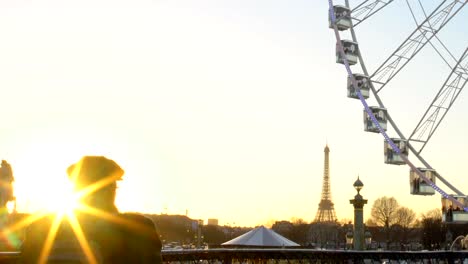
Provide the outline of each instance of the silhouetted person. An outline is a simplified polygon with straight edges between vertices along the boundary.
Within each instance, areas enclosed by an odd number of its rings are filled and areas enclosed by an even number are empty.
[[[74,182],[76,191],[89,194],[84,196],[80,201],[84,205],[83,209],[75,210],[76,221],[64,219],[58,226],[55,238],[48,248],[49,233],[53,233],[55,217],[51,216],[42,219],[29,226],[26,232],[26,237],[22,249],[22,263],[107,263],[162,263],[161,256],[161,243],[153,222],[144,216],[136,214],[120,214],[114,204],[117,185],[116,181],[121,179],[124,173],[118,164],[111,160],[101,156],[85,156],[77,163],[70,166],[67,170],[70,179]],[[78,229],[76,222],[80,223]]]
[[[452,222],[453,220],[453,207],[454,206],[450,205],[446,215],[446,221],[448,222]]]
[[[413,194],[418,194],[419,192],[419,180],[416,176],[413,180]]]
[[[13,192],[12,183],[14,180],[13,174],[11,166],[6,160],[2,160],[1,162],[0,173],[0,207],[5,207],[7,202],[11,200],[13,200]]]

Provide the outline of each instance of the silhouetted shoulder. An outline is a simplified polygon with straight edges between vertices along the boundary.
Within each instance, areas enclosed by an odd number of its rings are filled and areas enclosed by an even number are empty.
[[[26,228],[24,241],[21,248],[21,263],[36,263],[39,261],[41,253],[44,249],[47,239],[53,239],[47,252],[46,259],[50,262],[54,255],[57,247],[61,247],[64,241],[71,245],[77,245],[78,242],[74,235],[72,230],[68,222],[56,219],[56,215],[48,215],[32,223]],[[79,248],[79,246],[74,246],[74,248]],[[83,258],[83,254],[78,257]]]
[[[155,226],[152,220],[145,216],[137,213],[124,213],[120,214],[122,217],[130,221],[141,224],[148,227],[152,227],[154,228]]]
[[[21,259],[21,263],[34,263],[38,260],[42,246],[44,243],[51,226],[52,221],[51,217],[47,216],[31,224],[26,228],[25,233],[25,239],[21,247],[22,256]]]
[[[39,260],[46,244],[49,234],[53,235],[51,243],[45,256],[47,263],[87,263],[87,257],[76,235],[76,227],[73,227],[68,220],[64,219],[54,224],[55,216],[47,216],[29,225],[26,230],[24,242],[21,249],[21,263],[38,263]],[[85,217],[77,215],[81,230],[86,238],[86,242],[98,263],[129,263],[126,258],[125,245],[125,236],[121,233],[120,225],[94,217]]]
[[[127,238],[126,247],[129,253],[132,263],[162,263],[161,254],[161,249],[162,245],[154,224],[152,220],[142,215],[134,213],[125,213],[120,215],[124,221],[123,225],[123,231]]]

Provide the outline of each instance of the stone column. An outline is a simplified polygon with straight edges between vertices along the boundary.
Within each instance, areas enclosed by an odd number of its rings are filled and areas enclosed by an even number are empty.
[[[367,204],[367,200],[362,197],[359,193],[363,186],[363,184],[358,177],[357,181],[353,185],[358,192],[355,196],[350,202],[354,208],[354,229],[353,244],[354,250],[364,250],[365,248],[364,226],[363,209],[364,205]]]

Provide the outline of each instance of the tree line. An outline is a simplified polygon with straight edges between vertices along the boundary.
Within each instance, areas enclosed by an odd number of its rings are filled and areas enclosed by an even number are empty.
[[[371,246],[375,249],[379,248],[397,250],[418,250],[425,249],[429,250],[444,249],[448,248],[456,237],[468,235],[468,224],[447,224],[442,222],[441,211],[437,208],[424,213],[419,216],[410,208],[400,205],[394,197],[388,197],[384,196],[375,200],[371,209],[370,217],[365,224],[373,242]],[[280,221],[273,224],[272,229],[284,236],[302,245],[307,246],[326,248],[346,248],[346,235],[352,229],[352,225],[351,221],[344,221],[333,223],[307,223],[301,219],[293,219],[291,222],[287,221]]]
[[[431,250],[447,248],[456,237],[462,235],[468,235],[468,224],[460,224],[452,225],[442,222],[441,212],[438,208],[418,215],[410,208],[400,205],[394,197],[384,197],[377,198],[372,204],[370,216],[365,225],[371,236],[373,249],[412,250],[419,250],[424,249]],[[306,247],[332,248],[337,249],[346,247],[346,235],[352,228],[352,223],[348,220],[331,223],[311,223],[299,218],[294,218],[289,221],[272,221],[268,227],[287,238]],[[196,226],[195,221],[185,216],[151,215],[147,215],[154,221],[164,241],[178,241],[182,243],[192,243],[196,240],[199,228],[201,228],[202,240],[206,244],[215,246],[241,235],[253,229],[253,227],[237,227],[208,225]]]

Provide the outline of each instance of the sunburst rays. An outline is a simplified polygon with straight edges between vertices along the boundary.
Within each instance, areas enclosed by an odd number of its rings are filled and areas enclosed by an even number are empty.
[[[30,215],[18,222],[6,227],[3,231],[2,229],[2,235],[7,236],[11,234],[12,233],[24,228],[48,215],[48,212],[42,210]]]
[[[118,224],[123,227],[130,229],[137,232],[141,234],[151,234],[154,232],[154,228],[148,226],[136,221],[133,221],[125,217],[120,216],[109,212],[92,207],[84,205],[80,205],[81,211],[87,214],[89,214],[111,222]]]
[[[40,254],[38,263],[40,264],[47,263],[50,251],[51,251],[54,241],[61,223],[62,222],[63,214],[57,214],[50,228],[47,236]]]
[[[95,182],[77,191],[73,195],[73,199],[67,208],[57,208],[59,210],[53,214],[53,219],[42,247],[39,257],[38,263],[47,263],[50,254],[53,249],[54,242],[60,229],[61,224],[66,220],[69,224],[88,262],[93,264],[98,263],[98,259],[93,252],[93,249],[89,242],[81,225],[79,220],[75,214],[82,213],[94,216],[126,227],[144,233],[151,231],[145,226],[119,216],[113,213],[93,207],[82,202],[87,197],[120,179],[121,175],[114,173]],[[44,210],[41,210],[10,226],[4,229],[3,234],[5,236],[28,226],[46,217],[51,217],[50,213]],[[74,171],[70,174],[70,178],[74,183],[80,172],[81,163],[77,163]]]
[[[87,259],[87,263],[94,264],[98,263],[96,257],[93,252],[89,243],[84,233],[78,220],[74,214],[71,214],[67,216],[67,218],[71,225],[73,231],[78,240],[79,243]]]

